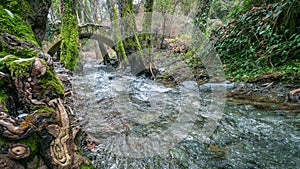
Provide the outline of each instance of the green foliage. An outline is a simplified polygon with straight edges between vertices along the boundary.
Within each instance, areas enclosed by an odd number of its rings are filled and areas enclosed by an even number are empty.
[[[52,22],[48,22],[47,21],[46,30],[44,41],[51,41],[54,37],[56,35],[60,33],[61,31],[61,26],[58,24]]]
[[[239,17],[235,17],[226,27],[218,30],[218,39],[215,44],[215,48],[216,48],[222,61],[226,64],[227,77],[245,81],[256,81],[260,76],[268,74],[277,75],[279,72],[278,78],[286,80],[290,77],[289,81],[296,77],[300,77],[300,65],[294,61],[298,61],[300,52],[300,42],[299,25],[288,23],[294,21],[295,17],[299,16],[299,4],[296,3],[296,0],[289,0],[286,2],[275,3],[271,5],[250,8],[244,12],[235,14]],[[280,21],[281,18],[286,16],[287,13],[293,11],[298,11],[289,16],[290,20],[286,23]]]
[[[155,3],[155,11],[157,11],[163,13],[168,13],[173,14],[175,12],[175,8],[173,7],[172,6],[172,0],[156,0]]]
[[[277,3],[281,1],[281,2],[285,2],[282,0],[246,0],[242,1],[242,4],[235,4],[233,7],[233,8],[230,13],[229,16],[231,18],[237,17],[240,13],[245,12],[249,9],[253,7],[256,7],[265,6],[269,4]]]
[[[67,68],[71,70],[74,70],[77,62],[77,56],[79,56],[79,43],[78,30],[78,26],[76,20],[76,16],[72,9],[71,1],[66,0],[66,3],[64,4],[65,10],[62,23],[62,30],[61,34],[62,36],[61,51],[61,55],[60,60],[65,66]]]
[[[233,6],[233,8],[228,15],[229,18],[233,18],[238,16],[238,14],[244,12],[248,9],[250,8],[250,3],[248,2],[252,0],[246,0],[244,1],[243,2],[241,6],[241,4],[237,4]]]
[[[207,19],[208,21],[210,7],[212,3],[212,0],[208,0],[204,1],[199,1],[197,5],[197,11],[196,15],[194,19],[194,23],[196,27],[198,27],[200,31],[205,32],[206,32],[207,24]]]

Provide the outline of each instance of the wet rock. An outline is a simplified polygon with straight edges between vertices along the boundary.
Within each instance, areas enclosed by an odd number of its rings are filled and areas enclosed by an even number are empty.
[[[281,84],[271,82],[273,83],[255,84],[239,83],[235,83],[231,89],[232,90],[228,90],[227,95],[228,98],[232,98],[231,101],[240,102],[244,104],[249,104],[256,105],[258,108],[266,110],[293,110],[300,109],[300,93],[289,93],[294,90],[300,88],[300,84]]]
[[[198,84],[196,82],[192,81],[185,81],[181,83],[184,88],[185,86],[185,88],[193,90],[194,89],[198,89]]]

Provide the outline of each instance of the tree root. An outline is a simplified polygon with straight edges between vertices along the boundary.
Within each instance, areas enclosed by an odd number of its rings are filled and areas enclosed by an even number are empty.
[[[299,89],[295,89],[289,92],[290,95],[293,95],[300,92],[300,87]]]

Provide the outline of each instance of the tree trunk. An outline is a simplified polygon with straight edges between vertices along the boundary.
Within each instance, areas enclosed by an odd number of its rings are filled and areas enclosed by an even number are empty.
[[[109,15],[111,23],[114,19],[114,11],[112,5],[111,0],[106,0],[106,3]]]
[[[46,23],[47,19],[48,11],[51,5],[51,0],[23,0],[19,1],[7,0],[1,0],[1,5],[5,8],[10,9],[12,13],[17,13],[25,20],[27,24],[29,24],[31,28],[33,31],[38,43],[41,44],[41,42],[44,38],[46,31]]]
[[[59,10],[60,18],[63,19],[63,15],[64,5],[62,1],[64,0],[60,0],[58,1],[59,5]]]
[[[136,24],[135,22],[134,15],[133,1],[131,0],[119,0],[119,4],[121,19],[121,29],[123,38],[125,38],[125,42],[124,45],[126,52],[126,53],[130,54],[135,52],[136,51],[141,50],[141,46],[139,40],[138,40]]]
[[[143,46],[145,48],[151,48],[152,46],[152,37],[151,32],[152,20],[152,16],[154,4],[154,0],[146,0],[144,7],[145,10],[143,11],[145,12],[144,15],[143,24],[143,28],[142,33],[143,31],[142,40],[145,41],[145,42]]]
[[[145,62],[143,54],[142,49],[138,36],[134,15],[133,1],[131,0],[119,0],[118,4],[120,9],[121,19],[121,30],[124,44],[124,48],[126,52],[126,55],[130,55],[129,61],[130,67],[131,65],[131,70],[133,74],[137,74],[145,70]],[[130,54],[136,53],[133,55]]]
[[[78,25],[76,19],[76,12],[75,10],[76,0],[63,0],[64,11],[62,23],[62,27],[61,36],[62,34],[61,51],[60,60],[65,66],[67,68],[71,70],[74,70],[76,66],[77,58],[79,55],[79,44],[78,29]]]
[[[85,16],[84,12],[85,14],[84,9],[85,11],[84,4],[84,0],[82,1],[81,10],[81,20],[82,20],[81,24],[84,25],[85,21]]]
[[[92,23],[99,24],[98,10],[99,6],[99,0],[92,0],[94,1],[90,1],[93,18],[93,20],[94,22]]]
[[[37,16],[38,9],[32,9],[31,6],[40,6],[36,4],[27,5],[27,1],[15,1],[14,4],[20,4],[11,9],[8,4],[4,4],[8,10],[16,10],[13,14],[6,10],[0,5],[0,73],[0,168],[16,168],[20,169],[27,168],[74,168],[89,167],[89,161],[78,155],[74,141],[77,132],[72,127],[72,122],[69,115],[71,110],[67,109],[63,101],[64,97],[64,89],[62,84],[55,74],[53,69],[51,56],[41,51],[36,39],[40,34],[34,34],[28,23],[27,25],[18,15],[23,13],[17,10],[24,9],[24,4],[33,12],[33,16]],[[41,1],[31,1],[31,3],[37,3]],[[42,9],[46,10],[46,6]]]
[[[116,7],[113,7],[113,15],[112,26],[114,34],[114,39],[116,43],[116,45],[115,49],[117,54],[117,57],[118,61],[120,67],[123,60],[128,61],[128,60],[125,49],[124,48],[123,42],[121,38],[121,32],[119,24],[118,15]]]

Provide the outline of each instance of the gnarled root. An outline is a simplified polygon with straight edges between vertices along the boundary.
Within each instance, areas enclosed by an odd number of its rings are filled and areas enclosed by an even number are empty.
[[[72,141],[72,136],[70,126],[69,118],[67,113],[60,98],[59,98],[55,100],[56,104],[56,111],[57,119],[60,119],[61,126],[59,128],[59,132],[57,137],[51,142],[50,147],[51,156],[55,164],[60,166],[61,167],[66,167],[70,165],[72,160],[72,156],[68,152],[73,148],[68,146],[70,141]]]
[[[290,95],[293,95],[300,92],[300,88],[298,89],[296,89],[289,92]]]
[[[24,138],[29,135],[30,131],[32,131],[32,128],[28,126],[21,127],[15,119],[4,112],[0,112],[0,127],[1,125],[4,129],[5,130],[1,132],[2,136],[15,140],[19,139]]]

